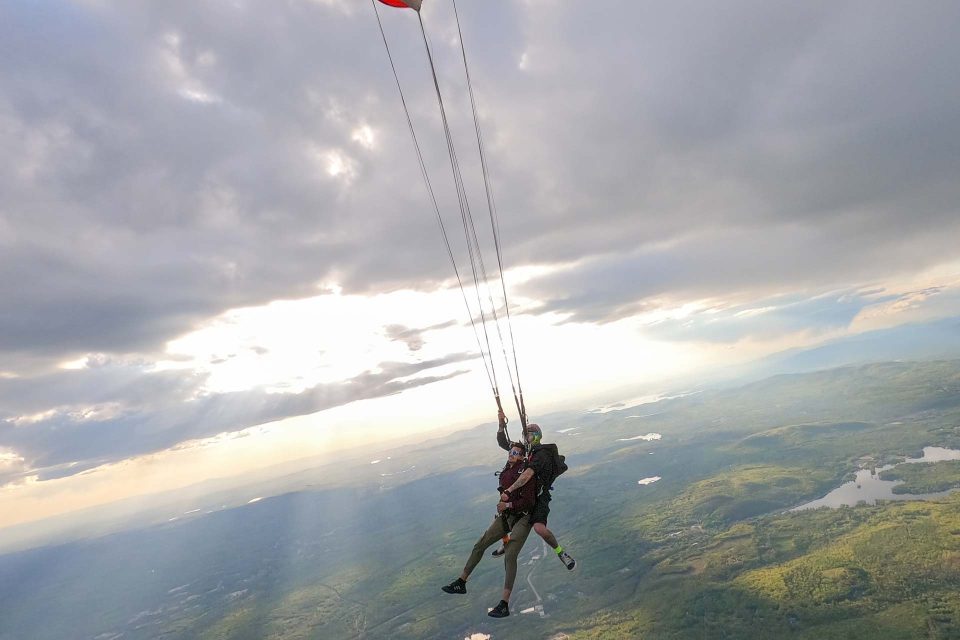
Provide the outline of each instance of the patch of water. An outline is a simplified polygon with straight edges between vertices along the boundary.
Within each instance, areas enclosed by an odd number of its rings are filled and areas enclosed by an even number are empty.
[[[698,390],[680,392],[672,395],[662,394],[646,395],[633,397],[622,401],[611,403],[603,406],[588,410],[587,413],[600,414],[652,404],[662,401],[683,398],[701,393],[703,392]]]
[[[836,508],[842,506],[854,506],[860,503],[874,504],[879,500],[917,500],[937,498],[952,493],[955,489],[926,494],[893,494],[893,488],[904,482],[900,480],[880,480],[880,472],[893,468],[899,464],[960,460],[960,451],[939,447],[925,447],[921,458],[909,458],[899,463],[880,467],[875,470],[862,469],[857,472],[854,480],[845,483],[821,498],[790,509],[796,511],[825,507]]]
[[[956,460],[960,460],[960,450],[956,450],[940,447],[925,447],[923,450],[923,456],[919,459],[909,459],[904,462],[934,462]]]
[[[631,441],[642,440],[647,441],[660,440],[662,437],[662,435],[658,433],[650,433],[643,435],[638,435],[633,437],[627,438],[620,438],[616,441]]]

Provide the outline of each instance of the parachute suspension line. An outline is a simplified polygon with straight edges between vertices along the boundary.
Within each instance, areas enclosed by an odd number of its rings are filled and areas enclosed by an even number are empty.
[[[487,328],[487,316],[480,295],[481,286],[487,286],[488,280],[465,187],[451,131],[444,104],[430,44],[421,15],[417,14],[429,63],[443,126],[453,176],[458,196],[462,223],[474,282],[481,321],[488,352],[492,355]],[[499,399],[499,391],[496,384],[496,369],[492,367],[495,392],[495,398]],[[488,294],[493,308],[492,297]],[[490,310],[495,314],[495,307]]]
[[[491,227],[497,259],[497,263],[506,316],[514,369],[516,373],[516,386],[514,386],[514,376],[510,369],[510,360],[506,353],[505,342],[501,333],[499,320],[491,296],[491,305],[514,397],[523,428],[527,426],[526,413],[520,376],[516,348],[504,275],[497,210],[483,143],[483,137],[478,115],[465,47],[456,1],[452,0],[461,48],[462,56],[474,123]]]
[[[503,270],[503,264],[499,233],[499,222],[483,145],[483,140],[455,0],[453,1],[475,127],[492,233],[497,256],[497,262],[513,357],[513,371],[506,350],[506,346],[492,294],[480,244],[469,203],[449,122],[445,108],[429,40],[420,12],[417,14],[434,84],[458,200],[477,301],[486,350],[477,331],[476,322],[461,278],[418,141],[376,5],[376,0],[371,0],[404,109],[423,179],[435,211],[445,245],[458,282],[498,408],[502,413],[502,408],[487,326],[487,316],[481,296],[481,286],[485,287],[514,397],[524,430],[527,426],[526,411],[519,374],[518,361]],[[419,7],[404,1],[406,5],[418,10]],[[393,6],[401,6],[386,0],[380,0]],[[516,386],[513,372],[516,371]]]
[[[434,209],[443,240],[460,289],[480,352],[489,383],[499,406],[499,395],[493,370],[492,355],[489,350],[485,352],[478,333],[473,312],[470,307],[459,271],[457,267],[449,239],[429,177],[410,114],[385,34],[376,4],[376,0],[371,0],[385,48],[404,110],[408,126],[417,156],[420,170],[431,202]]]

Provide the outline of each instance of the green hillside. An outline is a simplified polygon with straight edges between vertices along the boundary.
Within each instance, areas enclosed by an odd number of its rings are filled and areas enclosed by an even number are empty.
[[[898,503],[784,514],[786,509],[826,493],[857,469],[918,454],[924,445],[960,446],[960,366],[955,362],[917,365],[891,364],[775,378],[748,387],[661,402],[642,419],[634,409],[591,417],[577,437],[562,440],[574,466],[558,488],[553,528],[582,563],[572,575],[548,557],[535,565],[537,591],[549,593],[546,618],[515,614],[534,601],[521,573],[514,599],[515,617],[497,623],[486,620],[485,609],[496,602],[502,571],[494,559],[482,562],[465,599],[440,594],[439,586],[455,576],[481,527],[464,528],[442,523],[437,531],[412,530],[413,540],[402,541],[413,562],[395,574],[356,580],[348,592],[368,605],[350,607],[327,591],[314,596],[341,612],[335,632],[346,637],[441,638],[488,632],[493,637],[540,638],[564,634],[570,638],[772,638],[787,634],[800,638],[960,638],[960,597],[955,595],[960,577],[960,496],[937,503]],[[272,638],[309,638],[307,622],[295,623],[301,591],[269,606]],[[225,625],[210,629],[209,638],[245,638]],[[663,434],[661,441],[618,441],[647,431]],[[489,509],[489,496],[464,504],[466,509]],[[530,542],[522,559],[541,551],[538,542]],[[639,487],[639,478],[660,475],[663,480]]]
[[[31,590],[6,590],[0,612],[11,630],[0,640],[61,638],[64,630],[37,622],[53,601],[59,616],[68,608],[72,627],[94,637],[232,640],[343,638],[442,639],[470,637],[554,639],[689,638],[960,638],[960,493],[932,502],[907,502],[794,512],[788,509],[824,495],[860,470],[919,455],[925,445],[960,449],[960,362],[892,363],[773,378],[737,389],[699,393],[615,412],[558,416],[540,421],[565,454],[572,469],[558,481],[549,525],[580,563],[571,574],[532,536],[523,552],[509,619],[492,621],[485,613],[500,598],[502,562],[487,556],[470,579],[467,596],[447,596],[438,589],[458,574],[472,545],[491,519],[496,498],[494,472],[504,461],[491,427],[395,452],[403,482],[358,467],[331,475],[333,486],[281,496],[191,522],[120,535],[57,551],[36,551],[11,561],[0,557],[0,584],[31,574]],[[955,463],[897,466],[911,487],[926,489],[956,482]],[[156,557],[166,569],[145,582]],[[662,438],[633,439],[652,432]]]
[[[916,463],[908,465],[903,465],[881,472],[880,477],[885,480],[903,480],[904,484],[898,486],[893,489],[894,493],[903,494],[913,494],[934,493],[960,487],[960,461],[953,460],[930,463]]]

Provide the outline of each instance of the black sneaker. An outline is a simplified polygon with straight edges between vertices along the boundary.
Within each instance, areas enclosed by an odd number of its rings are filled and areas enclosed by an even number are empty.
[[[557,555],[569,571],[572,570],[576,567],[576,562],[566,551],[563,551]]]
[[[504,545],[501,545],[500,547],[494,550],[491,554],[494,557],[499,557],[503,555],[504,555],[506,550]]]
[[[488,616],[496,618],[503,618],[509,616],[509,610],[508,603],[502,599],[495,607],[488,612]]]
[[[446,593],[453,594],[466,594],[466,583],[460,578],[458,578],[450,584],[442,587],[442,591]]]

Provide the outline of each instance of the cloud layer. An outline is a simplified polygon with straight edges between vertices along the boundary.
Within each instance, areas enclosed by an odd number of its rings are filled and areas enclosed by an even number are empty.
[[[462,375],[463,370],[423,375],[431,370],[472,360],[473,354],[456,354],[442,358],[415,363],[383,362],[378,368],[339,382],[317,385],[298,393],[270,393],[260,390],[212,394],[202,393],[202,380],[185,376],[180,372],[147,372],[123,364],[103,363],[90,370],[60,372],[36,379],[0,381],[0,406],[13,410],[19,419],[9,416],[0,426],[0,442],[17,452],[22,460],[7,459],[6,475],[0,459],[0,485],[23,478],[28,472],[42,480],[74,474],[98,465],[167,449],[180,443],[244,429],[288,417],[304,415],[357,401],[389,395]],[[60,404],[50,408],[50,397],[57,397]]]
[[[204,396],[201,374],[150,369],[167,343],[229,309],[315,295],[332,285],[350,294],[437,288],[451,275],[420,177],[374,16],[365,3],[297,0],[284,3],[86,1],[69,4],[44,1],[0,5],[0,288],[0,470],[47,469],[50,476],[245,426],[423,385],[452,374],[407,378],[414,373],[469,359],[457,353],[420,363],[386,363],[380,370],[294,394],[242,393]],[[790,331],[806,325],[842,326],[875,301],[840,294],[955,260],[960,194],[960,84],[955,81],[960,5],[816,1],[794,6],[753,1],[652,5],[625,0],[578,6],[531,0],[513,3],[462,3],[461,16],[496,191],[507,264],[555,267],[519,288],[528,313],[555,313],[572,321],[600,324],[704,299],[725,301],[730,316],[770,306],[764,325],[689,321],[652,326],[650,335],[677,340],[734,341],[749,331]],[[443,211],[456,221],[436,109],[412,12],[382,10],[382,16]],[[455,26],[446,2],[424,8],[475,214],[484,215]],[[417,352],[436,325],[414,330],[383,317],[385,336]],[[66,372],[55,365],[94,353],[107,355],[100,365]]]

